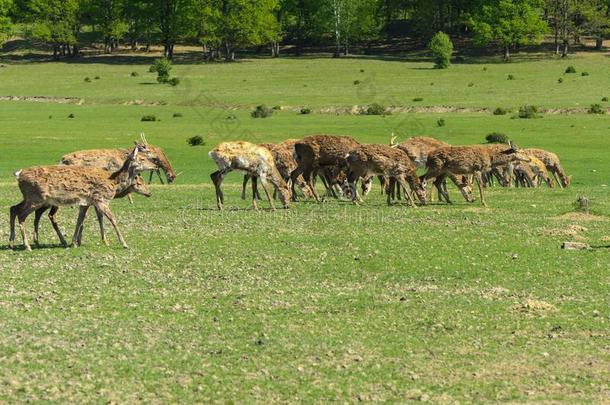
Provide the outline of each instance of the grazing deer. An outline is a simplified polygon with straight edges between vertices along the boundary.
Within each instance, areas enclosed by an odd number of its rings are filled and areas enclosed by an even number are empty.
[[[345,157],[348,153],[361,144],[353,138],[346,136],[318,135],[312,135],[304,138],[294,144],[294,152],[297,163],[297,167],[291,173],[293,200],[296,199],[294,185],[299,176],[302,175],[313,194],[314,197],[318,203],[320,199],[315,190],[315,186],[314,182],[316,174],[321,173],[325,173],[322,177],[326,187],[332,191],[333,186],[337,184],[342,175],[344,176],[346,168]]]
[[[261,180],[262,187],[273,210],[275,210],[275,206],[271,198],[267,185],[267,181],[271,182],[279,192],[279,196],[284,208],[289,208],[290,192],[287,185],[275,165],[273,157],[269,149],[249,142],[242,141],[221,143],[209,152],[209,156],[214,160],[219,169],[210,175],[215,187],[217,203],[219,209],[223,209],[224,197],[221,188],[225,175],[234,170],[239,170],[256,177]],[[253,208],[257,210],[256,195],[255,190],[253,188]],[[253,182],[253,186],[257,183]]]
[[[144,146],[138,144],[128,156],[119,170],[112,173],[102,169],[89,167],[61,166],[47,166],[30,168],[21,170],[16,173],[19,187],[23,196],[22,202],[10,208],[10,225],[9,248],[13,248],[15,237],[15,221],[17,217],[25,250],[31,250],[27,237],[25,227],[25,221],[30,214],[39,208],[47,206],[55,207],[64,206],[93,206],[110,221],[120,242],[124,248],[128,247],[117,226],[116,221],[110,209],[110,202],[117,194],[121,194],[134,185],[138,173],[142,168],[137,159],[138,153],[146,150]],[[79,215],[73,239],[73,245],[77,244],[78,231],[84,220],[84,215]],[[55,229],[65,247],[65,241],[54,218],[51,218]]]
[[[529,156],[531,160],[530,162],[519,162],[514,165],[515,176],[517,185],[520,185],[524,187],[538,187],[543,180],[551,189],[553,184],[544,164],[541,160],[533,156]]]
[[[504,165],[510,162],[517,161],[529,162],[530,158],[517,148],[511,141],[509,145],[505,150],[498,151],[493,148],[480,146],[442,147],[430,153],[427,162],[427,171],[420,179],[424,181],[431,178],[436,178],[435,182],[442,181],[442,179],[450,173],[461,175],[473,175],[478,185],[481,202],[482,206],[486,206],[483,194],[483,184],[482,173],[489,170],[494,167]],[[447,199],[449,195],[444,195]]]
[[[407,154],[402,150],[383,145],[360,145],[348,153],[345,157],[349,171],[347,180],[351,191],[352,201],[356,202],[358,198],[355,183],[360,178],[368,178],[375,175],[387,178],[393,178],[404,190],[412,206],[416,206],[415,205],[408,190],[409,186],[414,192],[422,204],[426,204],[425,190],[422,185],[417,175],[415,167]],[[388,191],[387,196],[387,204],[391,204],[390,194]]]
[[[570,185],[572,176],[567,176],[563,168],[557,155],[554,153],[541,149],[530,148],[523,151],[529,156],[533,156],[543,162],[547,170],[552,174],[554,178],[557,182],[560,188],[565,188]]]

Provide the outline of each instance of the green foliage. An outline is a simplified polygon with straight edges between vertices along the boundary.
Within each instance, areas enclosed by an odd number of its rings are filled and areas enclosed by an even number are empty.
[[[559,77],[561,78],[557,78],[559,79],[557,80],[559,84],[563,83],[564,79],[563,81],[563,78]]]
[[[502,133],[494,132],[487,135],[486,134],[485,140],[489,143],[498,143],[507,144],[509,141],[509,137]]]
[[[445,119],[441,118],[439,118],[436,123],[437,123],[438,128],[439,127],[443,127],[447,124],[446,123]]]
[[[167,83],[171,85],[171,86],[175,86],[179,85],[180,81],[181,80],[177,77],[172,77],[174,78],[169,79]]]
[[[154,122],[158,120],[156,116],[157,115],[150,114],[148,115],[146,115],[142,116],[141,121],[144,122]]]
[[[413,102],[419,102],[423,101],[423,98],[421,97],[415,97],[417,98],[413,98]]]
[[[608,102],[609,98],[608,100],[608,97],[604,97],[600,100],[603,102]]]
[[[355,85],[359,85],[360,84],[360,80],[356,80],[352,83]]]
[[[79,0],[30,0],[27,4],[29,16],[33,23],[27,31],[28,36],[41,41],[47,42],[53,45],[56,57],[60,51],[59,46],[64,45],[75,45],[80,28],[79,14],[80,8]]]
[[[159,58],[154,61],[153,65],[150,66],[149,71],[152,73],[157,73],[157,81],[160,83],[168,83],[170,79],[170,73],[172,69],[172,65],[170,60],[166,58]]]
[[[0,0],[0,44],[1,46],[12,33],[12,24],[11,20],[8,15],[13,5],[13,0]]]
[[[71,112],[68,116],[68,118],[73,119],[71,118],[75,118],[75,115],[72,113]]]
[[[481,7],[479,12],[474,13],[470,20],[470,25],[474,33],[474,39],[476,44],[483,46],[496,42],[504,48],[504,55],[507,60],[510,56],[510,48],[516,44],[525,45],[539,43],[547,29],[547,23],[542,19],[538,7],[541,1],[537,0],[498,0],[490,4],[485,4]]]
[[[504,108],[500,107],[498,107],[493,111],[493,115],[498,115],[496,116],[502,115],[506,115],[508,112],[508,110]]]
[[[438,33],[434,35],[428,46],[433,56],[436,68],[440,69],[444,69],[449,67],[451,63],[451,57],[453,50],[453,44],[450,39],[448,35],[442,32],[438,32]]]
[[[572,65],[568,66],[565,70],[565,73],[568,74],[572,74],[576,73],[576,68],[573,66]]]
[[[138,77],[139,75],[140,74],[136,71],[134,71],[130,73],[131,77]]]
[[[525,105],[520,107],[518,112],[517,115],[518,118],[524,119],[541,118],[541,115],[538,114],[538,107],[537,107],[533,105]]]
[[[90,77],[85,77],[84,80],[84,82],[90,83],[92,81]]]
[[[254,118],[264,118],[271,117],[273,114],[273,109],[268,107],[264,105],[259,105],[251,112],[251,116]]]
[[[585,71],[581,73],[581,76],[584,77],[589,76],[589,73]]]
[[[205,145],[204,139],[200,136],[194,136],[187,139],[187,143],[192,146],[201,146]]]
[[[507,76],[507,80],[514,80],[516,79],[514,75],[512,74],[508,74]]]
[[[311,112],[313,111],[309,108],[301,108],[300,113],[300,114],[305,115],[313,113]]]
[[[368,106],[363,112],[364,115],[390,115],[390,112],[385,110],[387,109],[384,106],[380,104],[375,102]]]
[[[591,105],[588,111],[589,114],[606,114],[606,109],[604,109],[601,105],[596,103]]]
[[[178,112],[175,113],[171,116],[174,118],[179,118],[183,117],[183,114]]]

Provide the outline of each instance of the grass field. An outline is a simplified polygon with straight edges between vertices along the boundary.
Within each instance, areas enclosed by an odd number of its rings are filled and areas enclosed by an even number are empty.
[[[506,65],[489,59],[455,66],[445,73],[430,69],[431,63],[395,60],[298,58],[247,60],[236,64],[178,65],[174,70],[183,82],[175,88],[156,84],[143,57],[131,64],[125,59],[94,58],[80,63],[0,62],[0,96],[82,98],[82,105],[26,101],[0,101],[0,238],[8,240],[8,208],[21,198],[11,173],[26,166],[55,163],[66,152],[84,148],[126,146],[144,132],[151,143],[164,147],[180,175],[173,186],[153,185],[153,197],[112,203],[130,250],[122,250],[112,234],[110,248],[102,246],[92,217],[87,223],[83,248],[62,249],[45,218],[41,238],[45,244],[32,252],[0,250],[0,402],[124,403],[233,402],[240,403],[362,401],[457,403],[484,402],[604,403],[610,401],[610,253],[609,148],[610,120],[607,115],[545,114],[543,118],[524,120],[482,112],[448,113],[401,113],[383,117],[328,113],[298,114],[291,108],[338,109],[379,102],[387,106],[490,108],[533,104],[549,108],[587,107],[610,95],[609,55],[582,55],[567,61],[529,57]],[[490,131],[505,132],[522,147],[541,147],[557,152],[574,183],[569,189],[488,189],[488,209],[458,200],[454,206],[434,204],[424,207],[386,206],[377,186],[361,207],[343,201],[299,202],[287,211],[250,210],[250,202],[239,199],[241,176],[230,174],[225,185],[228,209],[218,213],[208,175],[214,168],[206,152],[221,140],[277,141],[316,133],[347,134],[366,142],[388,143],[392,131],[400,137],[428,135],[456,144],[480,143]],[[250,108],[261,103],[288,107],[267,119],[251,119]],[[589,251],[561,251],[562,241],[584,241],[596,247]],[[70,235],[77,212],[66,207],[60,213],[61,226]],[[574,203],[581,194],[591,199],[591,213],[578,212]],[[185,138],[202,135],[207,145],[190,148]],[[140,122],[144,114],[156,114],[161,122]],[[568,64],[577,67],[576,75],[562,74]]]

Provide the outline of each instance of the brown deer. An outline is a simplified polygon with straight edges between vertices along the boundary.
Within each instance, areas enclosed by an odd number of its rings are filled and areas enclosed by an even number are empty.
[[[543,180],[549,188],[553,188],[553,183],[547,171],[544,162],[533,156],[529,156],[531,160],[530,162],[517,162],[514,166],[515,177],[517,185],[525,187],[538,187]]]
[[[275,165],[273,157],[269,149],[249,142],[242,141],[221,143],[209,152],[209,156],[214,160],[219,169],[210,175],[215,187],[217,203],[219,209],[223,209],[224,199],[224,195],[221,188],[225,175],[234,170],[238,170],[243,171],[261,180],[261,184],[272,209],[275,210],[275,206],[271,198],[267,185],[267,181],[271,182],[279,192],[279,196],[284,208],[289,208],[290,190]],[[253,188],[253,208],[257,210],[256,195],[255,190]],[[253,186],[257,183],[253,182]]]
[[[318,135],[313,135],[304,138],[294,144],[294,152],[297,163],[297,167],[291,173],[293,200],[297,197],[294,191],[294,185],[299,176],[302,175],[313,194],[314,197],[319,203],[320,199],[316,192],[314,183],[315,177],[318,173],[323,173],[323,180],[328,189],[332,190],[333,186],[337,184],[342,175],[345,176],[346,168],[345,156],[361,144],[353,138],[346,136]]]
[[[138,153],[146,150],[143,145],[136,145],[119,170],[112,173],[102,169],[89,167],[61,166],[47,166],[30,168],[21,170],[16,173],[19,187],[23,196],[22,202],[10,208],[10,225],[9,248],[13,248],[15,237],[15,220],[18,219],[25,250],[31,250],[27,237],[25,227],[25,221],[30,214],[39,208],[46,206],[58,207],[63,206],[88,206],[92,205],[110,221],[120,242],[124,248],[128,247],[117,226],[115,218],[110,209],[110,202],[117,194],[121,194],[134,185],[138,172],[142,167],[137,160]],[[85,216],[79,215],[72,243],[76,245],[78,233]],[[57,234],[61,235],[59,228],[53,217],[52,221]],[[61,240],[65,247],[65,240]]]
[[[478,185],[481,202],[482,206],[486,206],[483,194],[483,184],[482,173],[488,171],[494,167],[504,165],[510,162],[517,161],[529,162],[530,158],[517,148],[511,141],[509,145],[499,152],[495,149],[482,146],[462,146],[456,147],[452,146],[439,148],[429,154],[426,166],[427,170],[425,174],[419,178],[423,181],[432,178],[436,178],[435,183],[440,181],[450,173],[460,175],[473,175]],[[444,195],[447,199],[449,195]]]
[[[402,187],[412,206],[416,206],[415,205],[408,190],[409,186],[417,196],[421,203],[425,205],[426,203],[425,191],[417,175],[415,167],[407,154],[402,150],[383,145],[370,144],[372,145],[360,145],[348,153],[345,158],[349,171],[347,180],[351,191],[352,201],[356,202],[358,198],[355,183],[360,178],[368,178],[372,176],[381,176],[384,178],[393,178]],[[392,204],[389,190],[387,193],[387,204]]]
[[[543,162],[547,170],[552,174],[554,178],[557,182],[560,188],[566,188],[571,184],[571,180],[572,176],[567,176],[563,168],[557,155],[556,154],[542,149],[528,148],[529,149],[524,149],[524,153],[529,156],[533,156]]]

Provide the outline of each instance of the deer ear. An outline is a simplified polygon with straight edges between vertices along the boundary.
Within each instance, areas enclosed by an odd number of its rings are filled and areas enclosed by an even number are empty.
[[[514,151],[518,151],[519,149],[517,145],[511,140],[509,140],[509,144],[510,148],[514,150]]]

